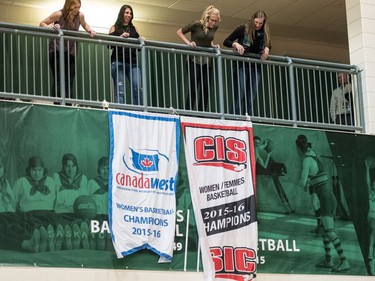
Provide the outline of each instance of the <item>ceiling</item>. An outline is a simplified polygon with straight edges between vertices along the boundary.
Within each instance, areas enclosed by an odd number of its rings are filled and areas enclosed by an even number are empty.
[[[345,0],[218,0],[214,1],[210,0],[129,0],[125,1],[115,0],[82,0],[81,10],[85,15],[88,22],[100,32],[108,32],[109,27],[114,23],[121,5],[130,4],[134,11],[134,23],[142,27],[142,32],[147,34],[145,39],[177,42],[182,43],[174,32],[180,27],[200,17],[203,10],[209,5],[213,5],[221,11],[221,20],[219,30],[223,39],[240,24],[246,22],[256,10],[265,10],[268,14],[272,40],[276,50],[281,55],[288,54],[288,49],[293,48],[291,43],[300,41],[311,42],[318,42],[322,45],[330,45],[348,49],[348,41]],[[47,16],[53,11],[62,7],[64,0],[20,0],[14,1],[0,0],[0,4],[24,7],[41,10],[43,15]],[[285,40],[291,41],[282,48],[276,48],[285,44]],[[171,30],[173,31],[170,38],[165,35]],[[156,25],[160,29],[154,29]]]

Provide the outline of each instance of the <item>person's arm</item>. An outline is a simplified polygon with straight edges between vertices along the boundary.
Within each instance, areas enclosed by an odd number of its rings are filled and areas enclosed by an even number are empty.
[[[261,55],[261,59],[264,60],[266,60],[268,58],[270,49],[269,47],[265,47]]]
[[[300,179],[298,183],[298,185],[303,187],[306,191],[307,189],[308,177],[309,175],[310,167],[312,163],[311,161],[314,161],[309,157],[308,157],[303,160],[303,161],[301,174]]]
[[[39,26],[42,27],[51,27],[51,23],[52,24],[54,25],[52,27],[57,29],[60,28],[59,24],[54,24],[57,22],[59,22],[60,18],[62,15],[61,11],[56,11],[46,18],[40,22]]]
[[[332,122],[334,122],[336,118],[336,103],[337,105],[336,94],[337,90],[334,90],[331,97],[330,104],[330,114]]]
[[[185,35],[182,29],[183,28],[181,28],[177,30],[177,34],[181,39],[184,42],[189,46],[194,47],[192,48],[196,48],[196,42],[192,41],[189,40]]]
[[[115,26],[111,26],[111,27],[108,33],[110,34],[108,35],[115,35]]]
[[[370,164],[372,160],[370,158],[366,158],[365,162],[366,178],[366,182],[368,190],[369,195],[371,192],[371,187],[370,170]]]
[[[269,154],[268,152],[265,160],[263,160],[263,158],[257,153],[255,154],[257,154],[256,158],[256,162],[261,166],[266,169],[267,169],[269,163],[271,152],[269,152]]]
[[[92,29],[91,28],[87,22],[85,21],[84,14],[80,12],[79,17],[80,15],[80,22],[81,26],[85,29],[86,33],[87,31],[90,35],[90,37],[94,37],[96,34],[96,32]]]
[[[238,27],[224,40],[223,45],[229,48],[234,48],[234,50],[238,52],[242,55],[244,52],[244,47],[238,42],[240,37],[243,36],[243,35],[245,31],[245,26],[242,25]]]
[[[266,59],[268,58],[271,48],[271,42],[270,39],[268,45],[266,45],[261,55],[261,59],[265,60]]]
[[[216,48],[220,49],[220,45],[219,44],[215,44],[212,42],[211,41],[211,46],[212,48]]]
[[[144,40],[146,39],[142,37],[141,37],[136,27],[134,26],[133,25],[135,33],[135,38],[140,38],[140,37]]]

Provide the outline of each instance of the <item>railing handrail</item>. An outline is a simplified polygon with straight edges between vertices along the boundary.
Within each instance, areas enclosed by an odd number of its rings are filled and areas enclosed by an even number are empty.
[[[208,48],[200,47],[193,48],[185,44],[150,40],[143,39],[125,38],[98,33],[94,38],[90,38],[88,34],[82,31],[56,30],[52,28],[4,23],[0,22],[0,31],[6,33],[23,34],[50,38],[60,40],[60,47],[64,48],[64,40],[75,40],[79,42],[91,43],[99,45],[106,45],[114,47],[127,47],[141,50],[143,81],[143,85],[147,85],[148,81],[146,75],[146,50],[153,50],[171,53],[204,57],[211,57],[216,59],[217,69],[218,73],[223,73],[223,60],[231,60],[241,62],[250,62],[266,66],[278,66],[288,68],[288,95],[291,101],[291,118],[288,120],[279,120],[278,124],[286,124],[294,126],[310,124],[309,122],[298,120],[297,103],[296,96],[294,72],[296,68],[333,72],[345,72],[349,74],[354,74],[358,77],[356,86],[358,93],[358,102],[361,109],[363,105],[362,89],[360,75],[361,71],[357,66],[353,65],[285,56],[270,55],[266,61],[259,60],[260,56],[251,54],[245,56],[241,56],[233,50],[229,49]],[[220,112],[202,113],[203,116],[210,116],[224,118],[230,117],[224,110],[223,82],[220,74],[217,86]],[[360,110],[357,125],[348,127],[333,125],[329,128],[334,128],[355,129],[360,131],[364,129],[363,123],[364,117],[363,110]],[[144,88],[143,97],[145,101],[145,106],[138,107],[147,111],[151,106],[147,103],[147,88]],[[275,122],[272,117],[253,117],[252,120],[262,122],[266,121]],[[64,77],[63,64],[61,64],[61,81],[64,81]],[[4,96],[8,97],[12,93],[0,92]],[[320,124],[316,127],[324,127],[329,126],[329,124]],[[98,102],[89,100],[87,104],[94,104]],[[119,108],[128,108],[128,105],[119,105]],[[19,97],[23,97],[24,93],[18,93]],[[182,108],[179,112],[186,113]],[[169,110],[159,108],[160,111]],[[66,98],[62,95],[63,102]]]

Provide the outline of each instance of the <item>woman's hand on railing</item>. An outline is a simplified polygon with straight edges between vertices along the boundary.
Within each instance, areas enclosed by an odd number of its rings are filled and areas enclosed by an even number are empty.
[[[124,32],[119,36],[126,38],[128,38],[130,35],[130,33],[128,32]]]
[[[197,46],[195,42],[193,41],[192,41],[188,43],[189,46],[193,48],[196,48]]]
[[[54,30],[55,29],[56,30],[60,29],[60,24],[56,23],[53,25]]]
[[[96,36],[96,32],[95,31],[91,29],[89,32],[88,32],[91,38]]]
[[[261,58],[262,60],[266,60],[268,58],[269,54],[269,48],[267,47],[266,46],[263,52],[262,51]]]
[[[241,55],[243,55],[244,51],[244,47],[240,44],[236,42],[235,41],[232,45],[233,48]]]

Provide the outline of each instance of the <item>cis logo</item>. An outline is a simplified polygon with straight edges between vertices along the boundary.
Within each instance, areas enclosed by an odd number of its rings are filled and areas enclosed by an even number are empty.
[[[246,143],[242,140],[231,137],[225,138],[222,136],[217,136],[213,137],[209,136],[202,136],[194,139],[195,159],[198,162],[221,162],[235,164],[241,164],[246,163],[247,158],[246,147]]]
[[[229,246],[221,247],[211,247],[210,250],[214,264],[215,268],[216,275],[221,273],[240,274],[250,274],[255,273],[256,269],[256,253],[253,249],[241,247],[235,248]]]

